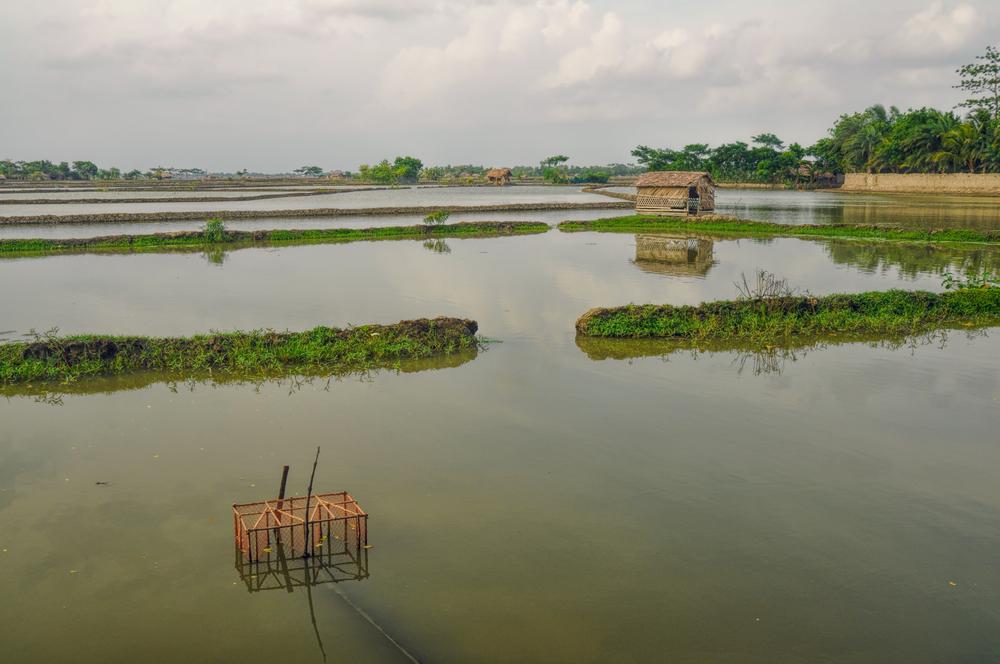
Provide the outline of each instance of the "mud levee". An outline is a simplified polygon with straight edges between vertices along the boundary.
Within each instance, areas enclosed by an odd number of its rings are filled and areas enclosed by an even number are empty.
[[[68,204],[122,204],[131,203],[218,202],[249,201],[337,194],[365,191],[372,191],[390,189],[387,187],[364,187],[360,188],[322,189],[303,191],[285,191],[278,193],[271,193],[240,196],[159,197],[111,198],[58,199],[46,198],[21,199],[13,198],[0,198],[0,205],[30,205],[34,204],[43,205]]]
[[[428,214],[435,211],[446,211],[450,213],[532,211],[594,209],[629,209],[634,206],[631,202],[602,202],[560,203],[531,203],[496,205],[387,207],[371,208],[324,208],[281,210],[246,210],[138,213],[114,213],[71,215],[41,215],[0,217],[0,225],[78,223],[126,223],[189,220],[202,220],[211,218],[236,219],[288,218]]]
[[[945,174],[880,174],[848,173],[840,190],[846,192],[916,193],[931,194],[956,194],[990,196],[1000,196],[1000,174],[973,174],[967,173]]]

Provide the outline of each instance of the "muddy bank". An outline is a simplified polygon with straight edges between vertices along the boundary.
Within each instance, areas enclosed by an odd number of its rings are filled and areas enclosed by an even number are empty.
[[[105,198],[59,199],[45,198],[23,199],[10,199],[0,196],[0,205],[47,205],[70,204],[124,204],[128,203],[223,202],[266,200],[280,198],[289,198],[348,193],[362,191],[373,191],[389,189],[391,187],[361,187],[357,188],[329,189],[302,191],[288,191],[277,193],[258,194],[242,196],[167,197]]]
[[[298,371],[338,373],[395,366],[400,360],[426,358],[452,354],[478,347],[476,321],[464,319],[441,317],[403,321],[390,325],[367,325],[342,329],[323,326],[299,333],[262,330],[170,338],[87,335],[64,337],[44,335],[26,342],[0,344],[0,385],[40,381],[66,381],[88,376],[115,375],[146,371],[233,373],[243,377],[256,375],[267,376]]]
[[[488,222],[465,222],[443,225],[419,225],[390,227],[317,229],[259,230],[250,231],[224,230],[221,237],[207,237],[205,231],[184,231],[139,235],[114,235],[83,238],[62,238],[12,239],[0,240],[0,256],[40,255],[78,252],[169,251],[188,249],[198,251],[209,248],[230,249],[266,245],[314,244],[359,241],[478,237],[491,237],[543,233],[551,229],[547,223],[526,221]]]
[[[282,218],[401,215],[425,215],[438,210],[453,213],[535,211],[593,209],[628,209],[632,207],[631,203],[606,202],[554,203],[527,203],[492,205],[454,206],[426,206],[359,208],[331,208],[249,211],[235,210],[182,212],[85,214],[81,215],[38,215],[7,217],[0,217],[0,225],[79,223],[132,223],[187,220],[202,220],[210,218],[237,219]]]

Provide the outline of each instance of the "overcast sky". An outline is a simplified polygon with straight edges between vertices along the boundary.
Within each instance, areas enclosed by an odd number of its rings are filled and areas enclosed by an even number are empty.
[[[212,170],[284,171],[306,164],[354,170],[358,164],[406,153],[430,163],[522,164],[561,152],[578,164],[628,161],[634,145],[679,147],[686,143],[744,140],[752,133],[772,130],[785,140],[809,144],[821,137],[839,114],[877,103],[950,108],[960,100],[953,71],[1000,38],[1000,4],[993,0],[717,0],[713,1],[549,0],[538,2],[465,0],[51,0],[0,3],[0,159],[92,159],[104,167],[197,166]]]

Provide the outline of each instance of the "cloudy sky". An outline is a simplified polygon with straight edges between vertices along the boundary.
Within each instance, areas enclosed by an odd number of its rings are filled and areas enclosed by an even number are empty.
[[[395,154],[410,153],[429,163],[530,164],[551,153],[567,153],[575,164],[625,161],[636,144],[677,147],[687,143],[738,140],[764,130],[807,145],[823,135],[837,115],[876,103],[951,108],[959,99],[953,70],[1000,39],[1000,4],[992,0],[714,0],[543,0],[45,0],[41,2],[0,1],[0,158],[69,160],[84,159],[121,167],[196,166],[214,170],[286,171],[306,163],[348,169]]]

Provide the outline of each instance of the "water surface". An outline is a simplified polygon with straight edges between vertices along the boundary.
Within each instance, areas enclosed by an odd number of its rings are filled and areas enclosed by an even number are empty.
[[[281,464],[292,465],[290,485],[301,494],[316,445],[323,446],[316,484],[323,490],[349,490],[371,514],[368,578],[311,589],[318,630],[329,661],[408,661],[355,607],[423,661],[854,662],[991,661],[1000,655],[1000,494],[995,487],[1000,458],[1000,336],[952,333],[942,342],[897,348],[850,344],[810,351],[772,373],[741,370],[738,353],[728,351],[594,360],[578,346],[572,322],[589,307],[636,302],[694,303],[733,295],[739,275],[765,266],[815,294],[898,287],[938,289],[941,269],[997,258],[988,250],[951,249],[928,257],[924,248],[849,245],[791,239],[696,242],[694,256],[624,235],[551,232],[542,236],[447,240],[448,251],[435,251],[416,241],[242,250],[213,263],[200,254],[79,256],[0,262],[3,308],[1,329],[10,339],[33,328],[162,335],[257,327],[299,329],[435,315],[475,317],[483,334],[502,341],[459,365],[320,383],[175,384],[139,377],[78,386],[54,401],[16,395],[0,402],[0,579],[5,656],[16,662],[159,661],[322,661],[304,591],[250,593],[233,566],[230,504],[274,496]],[[710,253],[709,268],[686,271]]]

